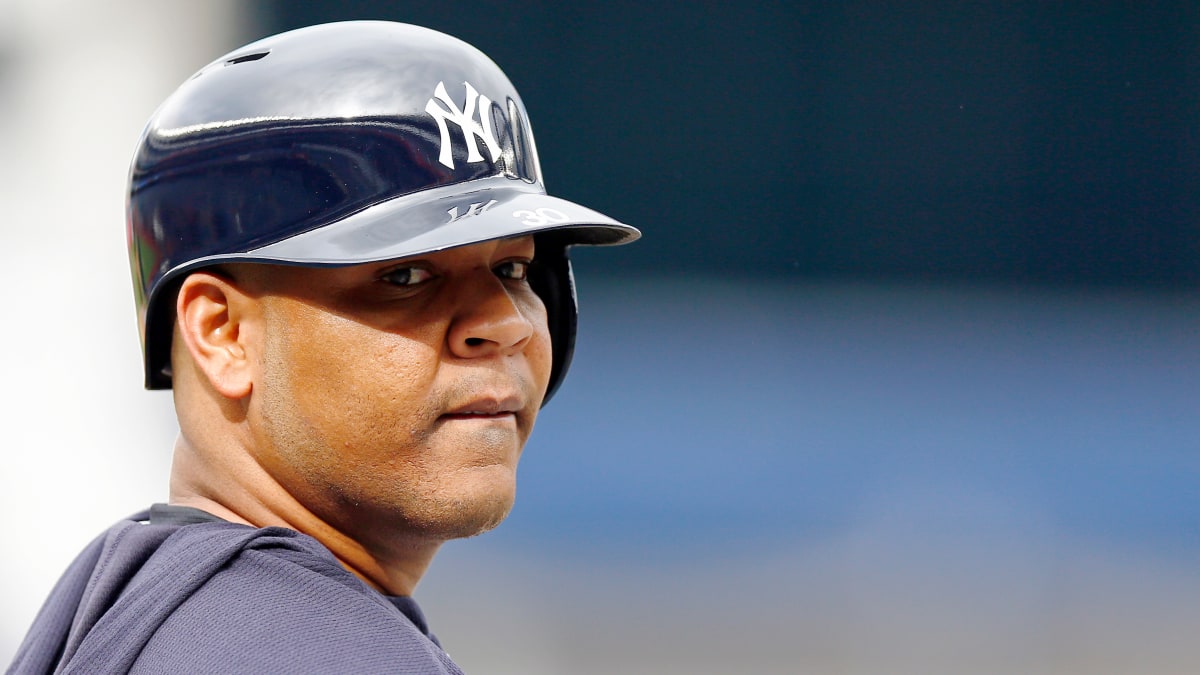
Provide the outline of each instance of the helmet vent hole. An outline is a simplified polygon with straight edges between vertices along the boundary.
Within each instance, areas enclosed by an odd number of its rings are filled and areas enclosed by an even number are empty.
[[[230,59],[225,62],[225,66],[238,64],[246,62],[255,61],[261,59],[270,53],[269,50],[263,52],[255,53],[241,56]]]

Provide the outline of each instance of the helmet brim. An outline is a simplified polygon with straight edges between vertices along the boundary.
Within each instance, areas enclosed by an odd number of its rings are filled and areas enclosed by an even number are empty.
[[[431,189],[381,202],[334,222],[268,245],[243,252],[222,254],[190,261],[188,269],[223,262],[262,262],[311,266],[343,266],[406,258],[502,238],[561,231],[557,239],[568,245],[620,245],[640,238],[640,231],[610,217],[567,200],[546,195],[535,186],[505,178],[488,178]]]

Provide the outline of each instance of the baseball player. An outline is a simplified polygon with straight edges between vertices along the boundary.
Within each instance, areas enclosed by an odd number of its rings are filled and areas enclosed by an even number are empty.
[[[442,542],[487,531],[503,520],[513,503],[516,464],[540,409],[564,379],[571,358],[577,314],[568,247],[629,243],[638,230],[582,206],[546,195],[526,111],[514,87],[495,64],[468,44],[431,30],[388,22],[345,22],[296,30],[250,44],[209,64],[172,94],[152,117],[136,149],[129,184],[128,237],[148,389],[172,389],[180,428],[172,467],[169,501],[118,523],[85,548],[54,589],[17,654],[10,673],[325,673],[458,673],[410,596]]]

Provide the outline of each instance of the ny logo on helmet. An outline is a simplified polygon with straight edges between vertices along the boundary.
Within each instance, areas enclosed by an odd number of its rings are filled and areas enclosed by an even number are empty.
[[[446,122],[452,122],[460,127],[467,149],[467,162],[472,163],[485,160],[478,150],[476,139],[482,140],[492,161],[496,161],[500,154],[500,149],[493,132],[490,120],[486,119],[492,103],[487,96],[480,95],[469,82],[464,82],[466,91],[466,99],[462,108],[458,108],[448,94],[443,82],[439,82],[435,89],[434,97],[427,102],[425,109],[436,121],[440,132],[441,142],[439,162],[449,168],[454,170],[454,164],[450,133]],[[439,105],[438,100],[445,106]]]

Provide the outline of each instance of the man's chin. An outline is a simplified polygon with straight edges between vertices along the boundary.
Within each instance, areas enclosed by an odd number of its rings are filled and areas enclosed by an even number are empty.
[[[512,505],[506,508],[483,509],[473,510],[469,513],[459,512],[447,517],[410,521],[406,524],[408,531],[420,539],[444,542],[449,540],[470,538],[487,532],[497,527],[507,517]]]
[[[511,509],[511,503],[509,507],[491,514],[485,518],[479,518],[473,521],[460,523],[460,527],[453,532],[454,536],[448,536],[447,539],[459,539],[472,537],[480,535],[490,531],[499,526],[507,517]]]
[[[468,497],[447,501],[435,500],[431,503],[427,502],[420,512],[407,514],[405,526],[424,537],[443,541],[473,537],[491,530],[498,526],[510,514],[514,501],[514,490],[510,488],[499,489],[482,494],[476,490]]]

